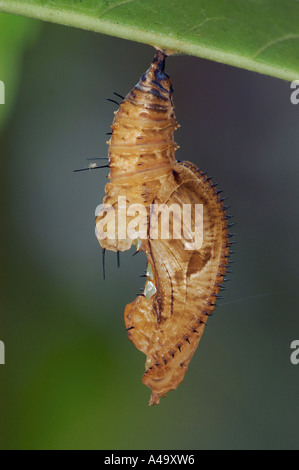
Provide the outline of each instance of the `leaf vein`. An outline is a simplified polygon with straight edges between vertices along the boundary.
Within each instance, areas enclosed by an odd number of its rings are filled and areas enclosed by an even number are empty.
[[[104,10],[101,13],[101,17],[103,16],[107,13],[114,9],[127,4],[132,3],[135,1],[133,0],[122,0],[124,1],[119,2],[108,7]]]
[[[273,46],[281,42],[282,42],[294,39],[299,39],[299,35],[297,34],[290,34],[280,38],[274,39],[270,41],[258,49],[251,57],[252,60],[256,59],[259,55],[261,55],[264,51]]]

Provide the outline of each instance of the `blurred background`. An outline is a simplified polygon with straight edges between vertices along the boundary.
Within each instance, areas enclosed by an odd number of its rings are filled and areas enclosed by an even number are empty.
[[[152,61],[154,51],[151,47],[98,34],[6,15],[0,15],[0,78],[6,85],[6,105],[0,105],[1,159],[1,313],[0,336],[6,347],[6,365],[0,366],[0,448],[6,449],[298,449],[299,416],[299,367],[290,363],[290,343],[299,337],[299,322],[296,289],[298,285],[298,197],[299,107],[290,103],[290,83],[193,57],[176,56],[167,59],[167,71],[173,80],[176,115],[181,127],[174,136],[180,146],[176,158],[192,161],[209,174],[229,198],[238,242],[232,259],[235,263],[228,288],[207,327],[183,383],[156,407],[147,407],[151,391],[141,383],[146,357],[127,340],[123,317],[125,305],[133,300],[144,283],[140,278],[146,263],[144,254],[132,258],[132,252],[122,254],[119,270],[115,253],[106,253],[106,281],[102,279],[101,250],[94,233],[94,210],[104,197],[107,169],[74,174],[72,170],[88,165],[87,158],[107,155],[106,139],[117,106],[104,100],[115,92],[127,94]]]

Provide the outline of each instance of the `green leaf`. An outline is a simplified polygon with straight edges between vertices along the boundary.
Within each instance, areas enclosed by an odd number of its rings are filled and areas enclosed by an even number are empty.
[[[193,55],[221,62],[288,80],[299,79],[299,0],[293,0],[47,0],[0,0],[0,11],[8,12],[103,33],[157,46],[175,52]]]
[[[3,84],[4,90],[4,104],[0,104],[0,130],[10,115],[15,99],[17,86],[21,78],[21,65],[23,52],[30,43],[36,38],[39,29],[39,24],[33,20],[1,14],[0,17],[0,79]],[[2,93],[0,101],[2,103]],[[1,89],[2,92],[2,84]]]

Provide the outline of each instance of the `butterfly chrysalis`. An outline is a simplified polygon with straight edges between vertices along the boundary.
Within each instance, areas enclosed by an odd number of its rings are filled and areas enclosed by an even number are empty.
[[[160,398],[173,389],[182,381],[202,335],[208,318],[214,309],[227,268],[230,244],[228,229],[228,221],[221,193],[207,176],[192,163],[186,161],[178,162],[175,158],[176,145],[173,135],[178,126],[174,112],[171,80],[164,70],[166,54],[158,49],[151,66],[120,104],[111,127],[112,132],[109,142],[109,182],[106,186],[103,210],[97,216],[96,223],[99,233],[104,217],[106,225],[111,223],[115,230],[113,237],[98,237],[103,250],[126,251],[135,243],[138,251],[143,250],[147,259],[146,283],[143,293],[125,308],[125,323],[128,336],[135,346],[146,355],[146,366],[142,381],[152,390],[150,405],[160,404]],[[142,238],[135,240],[125,234],[120,235],[121,226],[111,220],[119,212],[120,196],[125,200],[127,206],[137,204],[142,205],[150,219],[154,207],[163,206],[183,208],[196,205],[203,207],[201,246],[186,250],[187,233],[181,238],[170,237],[166,238],[160,237],[163,223],[157,227],[158,236],[152,237],[148,221]],[[169,224],[172,229],[177,220],[173,211],[169,218]],[[126,214],[125,221],[127,225],[134,220],[134,215]],[[157,214],[157,222],[161,223],[162,215]],[[193,213],[192,223],[196,230],[195,217]],[[180,222],[182,229],[185,222]],[[106,210],[108,206],[113,210]]]

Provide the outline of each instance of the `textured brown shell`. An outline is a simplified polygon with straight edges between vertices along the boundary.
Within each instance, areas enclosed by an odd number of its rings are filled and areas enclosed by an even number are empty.
[[[129,338],[147,357],[143,383],[152,389],[150,404],[160,404],[160,396],[165,396],[168,391],[176,388],[183,378],[201,337],[208,317],[212,312],[225,273],[230,244],[228,238],[227,219],[220,195],[208,177],[190,162],[177,162],[174,155],[177,146],[173,138],[173,132],[178,126],[174,113],[171,82],[164,70],[165,55],[158,51],[149,69],[120,105],[112,125],[112,136],[109,142],[110,183],[106,187],[104,203],[111,204],[116,209],[119,195],[126,196],[128,204],[141,203],[149,208],[151,204],[203,204],[203,246],[198,250],[186,250],[181,239],[164,240],[148,238],[142,241],[142,248],[152,269],[151,281],[156,286],[156,292],[149,300],[143,294],[125,308],[125,322]],[[117,235],[115,240],[100,240],[101,247],[115,251],[124,251],[131,247],[132,239],[118,240]],[[97,221],[104,215],[99,213]]]

